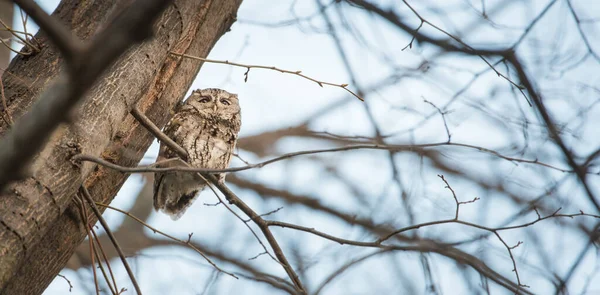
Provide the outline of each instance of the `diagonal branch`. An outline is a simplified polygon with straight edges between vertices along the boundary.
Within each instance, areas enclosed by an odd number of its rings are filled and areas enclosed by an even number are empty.
[[[507,59],[514,67],[521,82],[524,86],[537,109],[551,137],[559,147],[566,159],[568,164],[573,170],[580,181],[586,193],[589,200],[594,206],[599,213],[600,211],[600,204],[588,184],[586,176],[587,172],[587,168],[583,165],[580,165],[575,161],[574,156],[564,142],[561,137],[552,118],[546,108],[541,98],[536,91],[533,84],[530,80],[522,64],[516,55],[512,54],[508,54]]]
[[[245,214],[258,226],[265,236],[280,263],[292,281],[297,292],[302,294],[306,294],[306,290],[293,268],[290,264],[274,236],[270,230],[268,222],[266,221],[243,201],[224,184],[218,181],[217,177],[211,174],[200,175],[213,184],[226,198],[229,202],[239,208]],[[187,152],[172,141],[164,141],[165,144],[179,155],[183,159],[187,161],[188,156]],[[145,118],[141,124],[151,126],[148,129],[155,137],[160,138],[166,137],[149,119]],[[146,117],[139,111],[135,113],[137,117]]]
[[[163,133],[161,131],[152,121],[141,112],[137,106],[134,106],[131,111],[131,113],[136,120],[143,126],[153,134],[157,139],[166,144],[173,149],[180,155],[184,155],[187,159],[187,152],[170,138]]]

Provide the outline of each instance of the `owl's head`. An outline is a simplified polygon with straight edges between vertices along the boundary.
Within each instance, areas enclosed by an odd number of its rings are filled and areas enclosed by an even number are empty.
[[[201,114],[207,116],[216,116],[222,119],[229,119],[240,113],[240,108],[237,94],[233,94],[221,89],[211,88],[194,90],[192,94],[185,104],[190,106],[197,110]]]

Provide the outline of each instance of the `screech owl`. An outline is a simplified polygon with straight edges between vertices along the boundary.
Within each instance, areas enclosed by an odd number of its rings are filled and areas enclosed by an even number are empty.
[[[192,167],[212,169],[224,169],[228,167],[235,147],[241,125],[241,113],[237,95],[220,89],[208,88],[210,89],[194,90],[189,98],[177,108],[176,112],[164,129],[164,133],[188,152],[188,162]],[[197,174],[186,172],[172,172],[168,173],[156,173],[154,185],[154,208],[170,215],[173,220],[180,218],[206,184]],[[157,161],[180,157],[161,142]],[[218,175],[219,181],[224,181],[225,174]]]

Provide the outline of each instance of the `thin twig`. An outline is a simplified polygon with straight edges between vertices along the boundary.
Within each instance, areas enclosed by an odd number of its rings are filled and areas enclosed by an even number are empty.
[[[153,232],[161,235],[188,247],[195,251],[199,254],[212,266],[217,270],[234,278],[238,279],[238,277],[234,274],[226,271],[217,266],[208,256],[199,249],[193,245],[190,241],[182,240],[170,235],[151,226],[142,220],[128,212],[118,208],[109,205],[96,202],[95,204],[112,210],[120,213],[125,215],[129,217],[143,226],[149,229]]]
[[[117,289],[114,289],[103,265],[103,261],[99,254],[99,252],[103,252],[100,241],[98,239],[97,235],[94,230],[93,225],[88,225],[93,238],[92,241],[93,241],[92,245],[94,249],[93,253],[95,257],[98,262],[98,267],[101,271],[106,283],[110,290],[113,295],[117,295]],[[106,260],[104,260],[108,266],[109,264],[110,263]],[[93,264],[92,267],[96,267]]]
[[[426,23],[432,27],[446,35],[462,45],[470,51],[475,51],[475,49],[461,40],[457,37],[451,34],[437,26],[421,16],[406,0],[402,0],[405,4],[420,20],[422,22]],[[524,87],[514,82],[508,77],[497,70],[483,55],[479,54],[474,54],[478,56],[499,76],[503,78],[511,84],[517,88],[522,90]],[[531,107],[531,104],[525,95],[525,98]]]
[[[120,258],[138,295],[142,295],[141,289],[139,286],[122,250],[113,234],[108,225],[102,216],[102,214],[96,206],[94,201],[86,187],[82,185],[81,190],[83,196],[89,204],[92,210],[98,219],[112,243]]]
[[[467,144],[447,142],[405,145],[367,144],[357,144],[334,148],[310,150],[287,153],[269,160],[244,166],[221,169],[214,169],[183,167],[155,167],[161,164],[172,159],[155,163],[150,165],[134,167],[126,167],[114,164],[95,156],[83,154],[78,154],[72,157],[72,161],[86,161],[93,162],[124,173],[164,172],[174,171],[208,173],[212,174],[238,172],[256,168],[261,168],[267,165],[287,159],[299,156],[306,155],[344,151],[367,149],[397,151],[412,151],[419,149],[431,148],[445,146],[452,146],[461,147],[469,149],[475,149],[511,162],[532,164],[538,165],[562,172],[573,172],[573,170],[568,170],[561,168],[535,160],[530,160],[511,157],[503,155],[496,151],[482,147]],[[183,149],[177,153],[180,154],[185,151]]]
[[[588,38],[583,31],[582,27],[581,26],[581,21],[579,17],[575,11],[571,2],[571,0],[566,0],[568,8],[572,15],[577,25],[577,27],[578,31],[586,46],[588,50],[588,53],[592,55],[597,62],[600,63],[600,56],[593,50],[589,40]]]
[[[263,249],[265,254],[267,254],[271,259],[280,264],[282,263],[269,252],[265,245],[260,238],[256,233],[252,227],[237,213],[228,206],[221,198],[215,189],[211,184],[202,174],[198,173],[198,174],[203,181],[208,184],[209,189],[212,191],[215,196],[219,201],[219,203],[224,205],[226,209],[245,225],[255,238]],[[281,265],[284,267],[286,266]]]
[[[245,68],[247,69],[245,76],[245,80],[247,80],[250,69],[254,68],[271,70],[280,72],[282,73],[295,75],[314,82],[320,86],[327,85],[341,88],[352,94],[355,97],[362,101],[365,101],[362,97],[347,88],[348,84],[339,84],[317,80],[308,76],[304,75],[301,71],[294,71],[282,69],[272,66],[252,65],[233,62],[220,60],[215,60],[174,52],[169,52],[174,55],[197,60],[210,63],[223,64]]]
[[[93,275],[96,294],[100,295],[100,291],[97,276],[95,264],[95,255],[93,243],[93,237],[91,233],[91,229],[89,218],[87,212],[85,208],[85,204],[80,196],[76,194],[72,201],[79,207],[79,211],[81,219],[85,229],[88,236],[89,253],[91,261],[91,266]]]
[[[28,37],[32,38],[33,41],[33,35],[32,35],[26,31],[26,24],[23,24],[24,30],[23,32],[18,31],[14,30],[0,19],[0,23],[5,29],[1,31],[6,31],[12,34],[11,35],[16,37],[18,42],[28,46],[31,48],[32,52],[23,52],[14,50],[5,40],[0,40],[8,49],[18,54],[25,55],[30,55],[34,52],[39,52],[40,48],[32,43]],[[22,38],[19,34],[25,35],[25,38]]]
[[[94,229],[93,231],[93,226],[90,226],[90,228],[94,237],[94,239],[99,248],[104,260],[106,263],[114,288],[114,292],[112,293],[116,293],[119,289],[113,272],[111,267],[110,262],[103,248],[99,238],[96,233]],[[108,279],[106,279],[107,285],[113,290]]]
[[[361,0],[347,0],[350,2],[362,7],[367,10],[375,13],[379,15],[402,30],[410,34],[419,41],[424,41],[435,45],[447,51],[458,52],[462,52],[478,56],[480,58],[500,77],[501,77],[520,90],[524,89],[523,85],[518,84],[502,73],[497,70],[484,56],[494,55],[505,56],[512,49],[500,50],[496,50],[476,49],[463,42],[463,41],[435,25],[424,18],[405,1],[403,1],[421,21],[428,24],[437,30],[443,33],[463,46],[457,46],[453,44],[448,40],[436,39],[426,35],[412,28],[403,22],[399,16],[391,10],[387,11],[367,1]],[[531,103],[525,95],[524,97],[529,105],[531,105]]]
[[[18,55],[25,55],[23,56],[31,55],[31,53],[22,51],[18,51],[12,48],[8,42],[10,41],[0,38],[0,43],[1,43],[7,48],[11,51]]]
[[[442,181],[446,184],[445,188],[446,188],[451,192],[456,204],[455,215],[454,219],[457,220],[458,220],[459,214],[460,202],[459,202],[455,192],[443,175],[438,175],[438,177],[442,179]]]
[[[69,292],[71,292],[73,288],[73,286],[70,281],[66,276],[60,274],[60,273],[56,275],[62,278],[68,283],[69,287]]]
[[[424,102],[429,104],[436,109],[441,116],[443,121],[447,136],[448,139],[447,142],[451,142],[451,134],[445,117],[446,113],[444,112],[437,106],[433,103],[425,99],[424,98]]]
[[[83,49],[83,46],[77,38],[73,37],[70,31],[59,22],[54,19],[49,15],[38,5],[32,0],[14,0],[14,2],[32,18],[48,36],[60,51],[67,62],[68,63],[72,63],[75,58],[80,56]]]
[[[323,289],[332,281],[341,274],[347,270],[351,267],[368,259],[377,255],[389,252],[394,249],[382,249],[366,255],[360,258],[352,260],[348,262],[338,269],[332,273],[325,279],[322,282],[316,289],[313,294],[316,295],[320,294]]]

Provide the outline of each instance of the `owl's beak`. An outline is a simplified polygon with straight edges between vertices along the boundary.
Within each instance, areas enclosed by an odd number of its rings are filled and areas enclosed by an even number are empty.
[[[214,104],[213,107],[213,112],[216,112],[217,110],[217,104]]]

